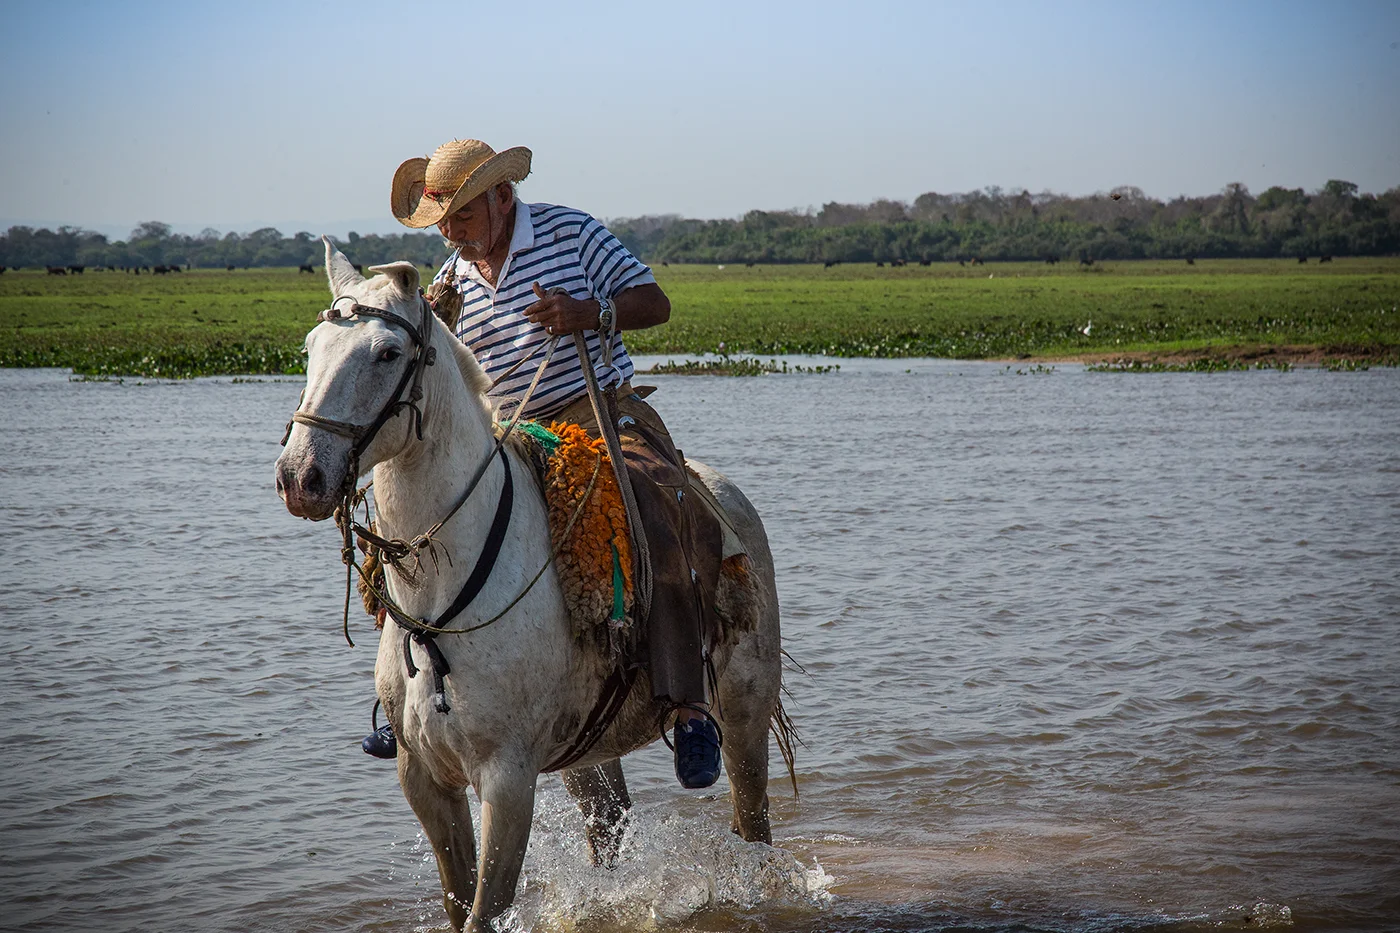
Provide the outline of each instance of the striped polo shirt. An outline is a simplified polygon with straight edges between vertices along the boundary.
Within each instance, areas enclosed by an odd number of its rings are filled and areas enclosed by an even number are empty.
[[[599,221],[582,211],[551,204],[517,202],[516,219],[509,250],[494,289],[486,282],[473,263],[452,255],[433,280],[453,283],[464,300],[455,330],[493,382],[523,357],[527,359],[490,394],[493,399],[520,399],[534,377],[550,337],[543,327],[527,320],[524,311],[538,300],[532,287],[537,282],[546,290],[560,286],[576,299],[612,298],[627,288],[656,281],[649,268],[632,255]],[[546,418],[586,394],[586,385],[572,335],[562,335],[524,417]],[[612,368],[603,363],[600,335],[594,331],[583,332],[600,386],[609,387],[631,378],[634,366],[619,334],[613,338]]]

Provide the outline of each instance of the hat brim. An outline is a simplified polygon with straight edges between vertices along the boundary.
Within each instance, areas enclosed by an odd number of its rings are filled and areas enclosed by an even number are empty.
[[[411,228],[421,229],[433,226],[497,184],[503,182],[523,180],[530,172],[532,153],[527,147],[514,147],[494,155],[470,172],[450,198],[426,196],[424,183],[429,160],[424,158],[411,159],[402,163],[395,173],[391,189],[391,212],[400,223]]]

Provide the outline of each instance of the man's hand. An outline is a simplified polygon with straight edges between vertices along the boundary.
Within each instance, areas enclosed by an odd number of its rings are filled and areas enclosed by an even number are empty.
[[[562,335],[588,330],[596,330],[599,325],[599,305],[594,300],[580,301],[564,293],[547,294],[539,283],[535,282],[532,289],[539,300],[524,310],[527,319],[544,327],[549,334]]]

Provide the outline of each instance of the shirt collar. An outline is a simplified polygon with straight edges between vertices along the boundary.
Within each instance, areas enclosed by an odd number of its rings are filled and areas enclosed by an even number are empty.
[[[533,247],[535,242],[530,205],[517,200],[516,222],[509,249],[511,255]]]

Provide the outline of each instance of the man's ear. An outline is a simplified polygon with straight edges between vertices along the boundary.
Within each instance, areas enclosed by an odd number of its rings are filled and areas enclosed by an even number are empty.
[[[398,261],[388,264],[368,267],[370,272],[384,274],[392,280],[396,289],[405,297],[411,297],[417,294],[420,280],[418,268],[413,263],[405,261]]]
[[[514,189],[510,182],[502,182],[496,186],[497,196],[497,200],[503,213],[508,212],[514,202],[515,196]]]

